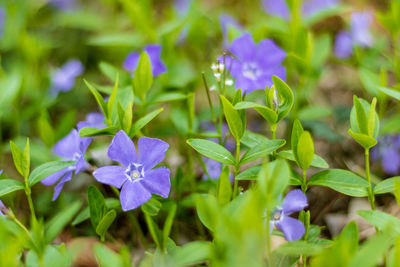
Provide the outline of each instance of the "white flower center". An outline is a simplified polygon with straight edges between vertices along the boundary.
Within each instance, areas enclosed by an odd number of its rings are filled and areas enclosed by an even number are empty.
[[[131,181],[143,179],[144,177],[144,169],[142,164],[135,163],[131,163],[128,167],[125,172],[126,177]]]
[[[131,172],[131,177],[134,179],[136,179],[140,177],[140,173],[136,170]]]
[[[253,62],[248,62],[250,63],[244,63],[242,69],[243,76],[244,76],[249,79],[254,81],[258,79],[261,76],[262,72],[259,68],[257,64]]]

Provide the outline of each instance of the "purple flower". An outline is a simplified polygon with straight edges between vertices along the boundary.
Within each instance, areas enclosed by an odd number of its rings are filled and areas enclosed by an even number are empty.
[[[186,15],[189,10],[191,4],[191,0],[175,0],[174,3],[174,7],[178,14],[178,15],[182,17]]]
[[[162,47],[160,45],[152,44],[151,45],[147,45],[144,49],[144,50],[149,56],[151,64],[153,76],[157,76],[167,71],[166,67],[161,59],[161,51]],[[125,69],[130,72],[133,76],[137,66],[139,60],[140,54],[136,52],[133,52],[129,53],[125,60],[123,64],[124,69]]]
[[[79,60],[73,59],[67,62],[60,68],[54,72],[51,78],[51,93],[55,96],[61,91],[65,92],[70,90],[74,87],[76,77],[82,74],[84,70],[84,68],[82,64]]]
[[[74,9],[76,6],[76,0],[49,0],[50,3],[56,7],[62,10],[66,10],[65,11]]]
[[[54,146],[53,151],[56,155],[63,158],[63,160],[70,160],[75,162],[74,164],[47,177],[41,181],[44,185],[49,186],[57,183],[54,189],[53,201],[57,199],[65,183],[71,180],[73,172],[77,174],[82,171],[87,169],[89,165],[85,160],[84,155],[92,139],[87,137],[80,137],[77,130],[73,129],[67,136],[62,139]]]
[[[262,0],[262,4],[265,12],[272,16],[277,16],[283,19],[288,20],[290,16],[290,11],[287,4],[285,0]],[[302,13],[304,17],[309,17],[323,10],[331,8],[338,4],[339,0],[303,0]]]
[[[145,203],[152,197],[152,193],[162,196],[163,198],[167,198],[169,194],[171,185],[170,182],[170,170],[166,167],[153,168],[162,161],[169,146],[166,142],[156,138],[142,137],[138,139],[138,154],[137,156],[135,145],[125,132],[121,130],[114,137],[108,151],[108,157],[114,161],[119,162],[122,166],[109,166],[101,167],[93,172],[95,179],[101,183],[108,184],[121,189],[120,198],[122,209],[126,211],[134,209]]]
[[[0,201],[0,216],[4,216],[6,212],[7,209],[1,200]]]
[[[101,129],[105,128],[106,126],[104,123],[105,118],[103,114],[101,113],[97,113],[97,112],[95,113],[91,113],[87,114],[86,119],[85,121],[78,122],[77,127],[78,131],[83,128],[86,127],[91,127]]]
[[[367,12],[357,12],[352,14],[351,18],[350,31],[342,31],[338,33],[336,37],[334,50],[335,54],[338,58],[343,59],[350,57],[353,53],[353,47],[356,45],[363,47],[367,47],[372,45],[373,39],[369,29],[372,19],[372,15]]]
[[[253,40],[250,34],[246,33],[233,41],[229,48],[230,52],[234,55],[235,59],[229,56],[225,57],[225,64],[230,70],[232,77],[235,78],[235,88],[237,89],[241,88],[245,92],[250,92],[258,89],[262,89],[273,84],[272,77],[274,74],[284,80],[286,76],[285,66],[281,65],[286,55],[285,51],[280,48],[270,39],[265,39],[261,41],[256,45]],[[219,58],[220,62],[222,62],[223,58]]]
[[[5,14],[5,9],[2,7],[0,7],[0,38],[2,37],[4,28]]]
[[[270,221],[271,230],[274,225],[284,233],[285,238],[289,241],[293,241],[298,240],[303,236],[305,232],[305,228],[302,222],[289,216],[291,213],[298,212],[302,210],[308,206],[308,204],[306,196],[300,189],[296,189],[289,192],[284,199],[281,207],[277,209],[273,215],[273,217]]]
[[[393,175],[398,175],[400,172],[400,134],[393,136],[384,136],[379,139],[378,145],[373,148],[371,152],[371,156],[372,160],[377,161],[381,160],[383,170],[388,174]]]
[[[223,165],[219,162],[209,158],[205,158],[203,157],[204,162],[206,166],[206,168],[208,175],[205,172],[202,177],[205,181],[208,177],[212,179],[217,179],[220,177],[221,173],[221,165]]]
[[[219,19],[222,31],[224,47],[228,47],[229,45],[229,39],[228,32],[230,27],[236,28],[238,29],[242,29],[242,27],[238,22],[238,21],[231,16],[226,14],[223,14],[219,16]]]

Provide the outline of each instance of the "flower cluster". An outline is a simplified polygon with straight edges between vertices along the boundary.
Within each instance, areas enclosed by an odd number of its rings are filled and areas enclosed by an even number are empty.
[[[51,78],[51,94],[55,96],[60,92],[65,92],[71,90],[74,86],[76,77],[82,74],[84,70],[82,63],[79,60],[73,59],[67,62],[60,68],[54,72]]]
[[[152,74],[153,76],[157,76],[167,71],[166,67],[161,59],[161,49],[162,49],[160,45],[152,44],[151,45],[147,45],[143,50],[147,53],[150,59],[152,70]],[[140,55],[138,52],[132,52],[130,53],[129,53],[125,60],[123,64],[123,68],[131,73],[132,77],[133,76],[139,61]]]
[[[120,198],[122,209],[126,211],[134,209],[145,203],[152,197],[152,193],[157,194],[165,198],[169,195],[171,185],[170,182],[170,170],[166,167],[153,168],[162,161],[169,146],[166,142],[156,138],[142,137],[138,139],[138,153],[137,155],[135,145],[125,132],[121,130],[114,137],[108,151],[109,158],[121,164],[123,166],[106,166],[96,169],[93,173],[96,180],[101,183],[110,185],[118,188],[122,188],[120,194]]]
[[[280,207],[274,212],[270,221],[270,229],[272,230],[274,226],[275,226],[284,233],[285,238],[289,241],[293,241],[298,240],[303,236],[305,232],[305,228],[302,222],[289,216],[291,214],[295,212],[299,212],[308,206],[307,196],[299,189],[296,189],[289,192],[284,199],[281,207]]]
[[[345,59],[349,57],[353,54],[353,50],[354,46],[368,47],[372,45],[372,36],[370,32],[369,27],[372,21],[372,15],[367,12],[357,12],[352,14],[351,18],[350,31],[342,31],[337,34],[335,42],[334,50],[336,57],[341,59]]]

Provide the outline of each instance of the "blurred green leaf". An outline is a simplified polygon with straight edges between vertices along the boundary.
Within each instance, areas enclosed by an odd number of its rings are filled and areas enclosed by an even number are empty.
[[[225,165],[221,172],[218,182],[218,191],[217,195],[218,203],[222,206],[226,204],[230,201],[232,194],[232,188],[231,183],[229,177],[229,167]]]
[[[76,162],[74,161],[51,161],[53,162],[48,162],[41,165],[35,168],[30,175],[28,179],[29,186],[32,187],[37,183],[49,176],[70,166],[74,164]]]
[[[400,101],[400,92],[389,88],[379,87],[378,89],[382,92],[392,97],[393,98],[394,98],[399,101]]]
[[[24,189],[25,188],[23,184],[20,182],[16,180],[10,179],[1,179],[0,182],[0,197],[15,191]]]
[[[106,203],[105,205],[105,200],[102,194],[95,186],[91,185],[90,185],[87,192],[88,203],[90,211],[90,216],[92,224],[94,229],[96,229],[104,215],[106,214],[107,210]]]
[[[26,179],[28,179],[30,171],[30,152],[29,139],[28,137],[25,147],[23,152],[13,141],[10,141],[10,146],[14,163],[15,166],[18,172]]]
[[[240,173],[234,178],[237,180],[257,180],[258,175],[262,167],[261,165],[256,165]]]
[[[321,157],[315,154],[311,162],[311,164],[310,166],[321,168],[329,168],[329,166],[327,162]],[[284,151],[279,151],[277,155],[285,159],[293,161],[296,161],[292,150],[286,150]]]
[[[276,139],[274,140],[268,140],[255,146],[245,153],[240,160],[240,165],[248,163],[253,161],[259,158],[264,157],[270,154],[274,151],[285,145],[286,141],[282,139]]]
[[[98,265],[104,267],[124,267],[123,261],[120,255],[108,248],[103,244],[96,244],[94,247],[94,252]]]
[[[394,177],[388,178],[382,181],[375,185],[375,186],[373,189],[374,194],[381,194],[393,192],[395,189],[395,182],[400,182],[400,176],[398,176]]]
[[[149,56],[146,52],[142,52],[140,55],[139,61],[135,71],[134,79],[133,80],[135,95],[138,95],[142,101],[144,101],[146,97],[146,95],[149,89],[150,89],[153,82],[152,69],[150,60]]]
[[[274,253],[277,253],[287,255],[291,255],[296,256],[305,255],[309,256],[310,255],[314,255],[320,252],[323,248],[321,245],[305,242],[307,241],[298,240],[300,241],[296,241],[288,242],[280,246],[276,249],[275,248]]]
[[[244,101],[236,104],[234,107],[236,110],[240,110],[244,109],[253,108],[266,120],[271,124],[275,124],[277,121],[278,117],[277,113],[273,110],[265,106],[256,103]]]
[[[162,205],[161,202],[160,202],[153,197],[154,198],[152,198],[141,206],[141,209],[142,211],[150,216],[156,216],[161,208]]]
[[[105,235],[108,229],[112,224],[114,221],[116,217],[116,211],[112,209],[113,210],[108,211],[101,219],[98,224],[96,228],[96,232],[100,237],[103,242],[105,238]]]
[[[107,106],[103,98],[99,92],[97,91],[95,87],[91,85],[88,81],[84,80],[84,81],[86,85],[89,89],[95,98],[98,104],[106,118],[109,118],[108,109],[107,111]]]
[[[221,95],[220,97],[222,102],[224,114],[229,127],[230,131],[232,135],[236,140],[240,140],[244,133],[245,129],[245,125],[243,125],[243,122],[238,110],[235,110],[231,103],[225,97]]]
[[[138,131],[139,131],[145,126],[159,114],[163,111],[163,108],[159,108],[159,109],[153,111],[147,114],[136,121],[132,126],[129,136],[132,138],[136,135]]]

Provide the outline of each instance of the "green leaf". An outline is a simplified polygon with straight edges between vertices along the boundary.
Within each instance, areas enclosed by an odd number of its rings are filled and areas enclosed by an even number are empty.
[[[149,102],[154,103],[162,103],[181,100],[187,98],[187,95],[180,92],[168,92],[166,93],[158,94]]]
[[[90,218],[90,211],[88,206],[87,206],[77,215],[71,224],[74,226]],[[116,209],[120,210],[121,208],[120,200],[119,199],[111,198],[106,198],[105,201],[107,209]]]
[[[47,243],[51,243],[57,236],[73,218],[75,215],[79,210],[82,204],[82,202],[78,200],[68,205],[65,209],[61,211],[46,224],[45,238]]]
[[[394,98],[399,101],[400,101],[400,92],[392,89],[381,87],[377,88],[382,92]]]
[[[238,110],[235,110],[230,102],[222,95],[220,97],[222,102],[224,114],[228,124],[231,133],[236,140],[240,140],[244,133],[245,128],[244,127],[243,122],[239,113]]]
[[[237,103],[234,107],[235,109],[240,110],[244,109],[253,108],[266,120],[271,124],[275,124],[277,122],[278,116],[276,112],[268,107],[256,103],[244,101]]]
[[[100,129],[92,127],[84,127],[80,129],[79,134],[81,137],[85,137],[104,136],[114,136],[115,134],[118,130],[118,128],[114,126],[110,126],[102,129]]]
[[[359,210],[355,212],[367,221],[372,225],[376,227],[380,230],[384,230],[384,228],[389,227],[389,229],[395,230],[399,235],[400,233],[400,220],[396,217],[387,213],[379,211],[373,210]]]
[[[115,82],[113,90],[108,100],[107,107],[108,114],[109,116],[109,120],[111,120],[111,115],[113,112],[114,105],[117,94],[118,89],[119,77],[118,73],[117,73]]]
[[[107,211],[107,207],[106,207],[104,198],[102,194],[95,186],[91,185],[90,185],[88,189],[87,195],[91,221],[94,229],[96,229],[104,215],[105,215]]]
[[[175,266],[194,266],[210,259],[212,251],[212,243],[205,241],[197,241],[188,243],[181,247],[177,247],[175,252],[173,255],[173,261]]]
[[[199,218],[203,225],[209,229],[209,230],[214,231],[218,217],[219,212],[218,207],[219,207],[218,200],[213,195],[209,194],[207,195],[198,195],[196,198],[196,210]]]
[[[350,123],[352,131],[356,133],[368,135],[368,123],[367,119],[366,114],[369,114],[371,110],[371,106],[368,102],[361,98],[356,98],[358,97],[354,96],[354,103],[355,103],[351,111],[350,116]],[[375,111],[375,117],[374,121],[375,121],[374,131],[372,135],[369,136],[375,138],[377,138],[379,133],[379,118],[377,113]],[[362,127],[358,124],[363,123]]]
[[[246,130],[245,133],[241,139],[241,143],[250,148],[254,148],[252,147],[259,145],[257,144],[263,143],[269,140],[268,138],[263,135],[252,132],[248,130]]]
[[[375,112],[376,107],[377,99],[378,98],[374,97],[370,106],[369,114],[368,115],[368,135],[371,137],[375,136],[374,135],[375,129],[375,125],[376,115],[375,117],[376,111]]]
[[[132,126],[129,136],[132,138],[136,135],[138,131],[139,131],[145,126],[159,114],[163,111],[163,108],[159,108],[159,109],[153,111],[147,114],[136,121]]]
[[[292,130],[291,139],[291,147],[294,154],[295,160],[297,163],[298,165],[299,163],[299,161],[297,153],[297,148],[300,137],[303,133],[304,131],[302,126],[299,120],[296,119],[294,122]]]
[[[275,248],[274,253],[278,253],[280,254],[296,256],[305,255],[309,256],[310,255],[314,255],[318,253],[324,249],[321,245],[313,243],[309,243],[305,241],[299,240],[300,241],[296,241],[288,242],[280,246],[276,249]]]
[[[135,94],[139,96],[142,101],[144,101],[146,97],[146,95],[148,91],[151,87],[153,80],[151,64],[149,56],[146,52],[142,52],[140,56],[138,64],[136,68],[133,81],[135,92]]]
[[[377,144],[377,140],[376,139],[365,134],[357,133],[352,131],[352,129],[349,129],[348,131],[349,135],[365,149],[368,149],[376,145]]]
[[[311,164],[310,166],[321,168],[329,168],[329,166],[327,162],[321,157],[316,154],[314,154],[314,156],[311,162]],[[277,154],[277,155],[285,159],[293,161],[296,161],[292,150],[285,150],[278,153]]]
[[[349,171],[338,169],[333,169],[320,172],[312,176],[309,180],[308,185],[314,185],[325,186],[330,188],[341,193],[351,196],[358,197],[362,197],[367,196],[367,189],[368,185],[367,181],[355,174]]]
[[[116,211],[114,210],[110,210],[102,217],[98,224],[96,228],[96,233],[100,236],[102,241],[104,241],[105,235],[108,229],[112,224],[114,221],[116,217]]]
[[[282,120],[291,110],[293,106],[294,102],[294,98],[293,93],[289,86],[282,80],[278,77],[274,75],[272,78],[275,87],[279,96],[281,103],[284,103],[279,105],[278,112],[278,121]]]
[[[295,154],[298,156],[298,161],[299,167],[301,167],[304,171],[308,169],[314,157],[314,144],[311,136],[309,132],[308,131],[304,131],[301,135],[298,142],[297,146],[297,150]]]
[[[373,189],[374,194],[381,194],[393,192],[395,189],[395,182],[400,182],[400,176],[398,176],[394,177],[388,178],[378,183]]]
[[[165,250],[167,248],[168,240],[174,220],[177,208],[177,207],[176,203],[172,203],[174,204],[169,208],[169,212],[164,224],[164,226],[162,231],[163,249]]]
[[[96,90],[96,88],[89,83],[89,82],[84,79],[84,81],[87,86],[95,98],[102,111],[106,118],[109,118],[109,114],[108,113],[106,104],[103,98],[100,93]]]
[[[226,166],[222,169],[218,182],[218,191],[217,195],[218,203],[222,206],[226,204],[230,201],[232,194],[232,188],[231,183],[229,177],[229,168],[230,167]]]
[[[208,140],[200,139],[191,139],[187,140],[187,142],[190,146],[201,154],[207,157],[215,160],[224,164],[235,165],[235,160],[233,156],[227,149],[220,145],[214,142]]]
[[[261,165],[256,165],[240,173],[234,178],[237,180],[257,180],[258,175],[262,167]]]
[[[141,206],[141,209],[142,211],[150,216],[156,216],[161,208],[162,205],[161,202],[160,202],[153,197],[154,198],[152,198]]]
[[[358,131],[363,134],[368,134],[368,125],[367,121],[366,112],[363,106],[360,102],[360,101],[356,95],[354,95],[353,99],[356,117],[357,127],[358,125]]]
[[[35,168],[30,175],[28,179],[29,188],[30,187],[31,187],[45,178],[72,165],[76,162],[74,161],[51,161],[53,162],[48,162],[41,165]]]
[[[244,154],[240,160],[240,165],[242,165],[255,160],[259,158],[264,157],[270,154],[274,151],[278,149],[283,146],[286,142],[285,140],[277,139],[273,140],[269,140],[262,143],[260,143],[252,148]]]
[[[15,166],[18,172],[26,179],[28,178],[30,170],[30,152],[29,139],[28,137],[23,153],[19,148],[13,141],[10,141],[10,146],[14,163]]]
[[[94,246],[94,251],[97,262],[99,266],[106,267],[124,267],[123,261],[120,255],[108,248],[103,244],[97,244],[95,245]]]
[[[161,241],[160,231],[150,215],[146,214],[145,213],[145,217],[148,229],[157,247],[157,248],[161,248],[162,240]]]
[[[1,197],[12,192],[24,189],[24,185],[20,182],[16,180],[10,179],[1,179],[0,182],[0,197]]]

